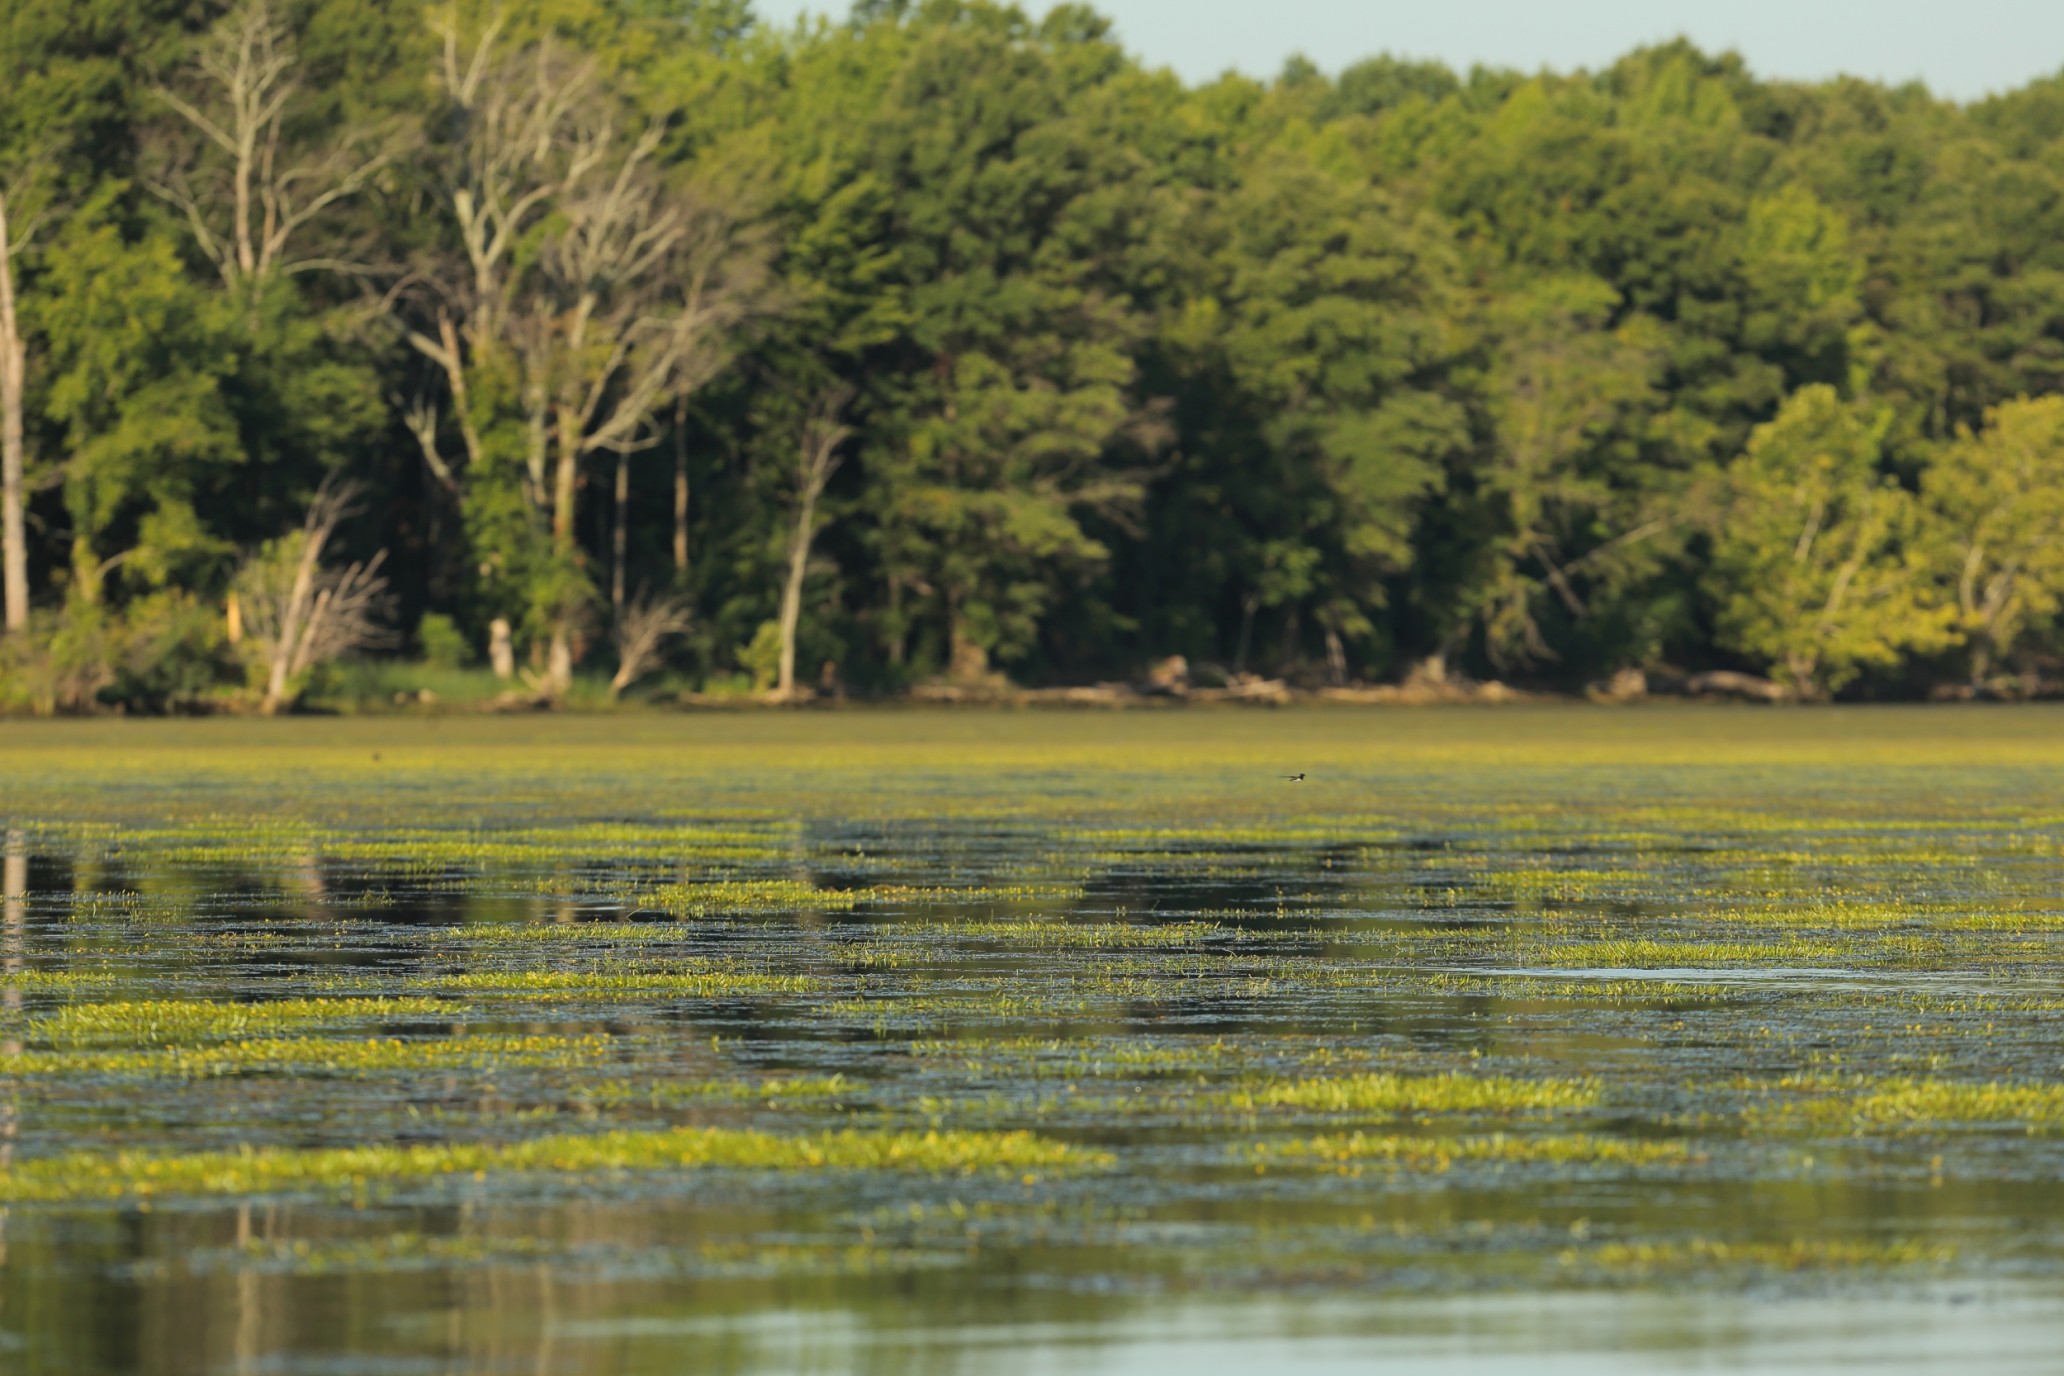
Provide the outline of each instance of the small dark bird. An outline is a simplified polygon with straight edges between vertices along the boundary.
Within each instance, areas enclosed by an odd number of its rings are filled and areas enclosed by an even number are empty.
[[[1289,775],[1282,776],[1286,781],[1297,782],[1303,782],[1306,778],[1306,774],[1301,772]]]

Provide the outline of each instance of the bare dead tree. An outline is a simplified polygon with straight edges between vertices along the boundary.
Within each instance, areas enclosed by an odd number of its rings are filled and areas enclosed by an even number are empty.
[[[429,320],[403,327],[409,342],[444,375],[469,466],[481,458],[480,430],[468,378],[473,367],[508,342],[521,273],[515,256],[518,245],[552,210],[554,201],[604,150],[581,132],[582,115],[597,80],[592,62],[568,62],[546,44],[512,56],[499,43],[504,20],[499,14],[468,44],[455,17],[448,12],[439,23],[443,54],[438,78],[464,130],[446,174],[461,261],[433,268],[424,278],[434,298]],[[522,391],[531,442],[526,453],[530,499],[539,501],[546,484],[547,439],[545,394],[533,384]],[[435,459],[435,411],[423,403],[424,424],[411,421],[428,459]],[[451,470],[439,460],[430,464],[442,481]]]
[[[686,604],[677,597],[650,597],[642,591],[627,605],[615,624],[619,666],[610,684],[609,695],[613,702],[625,688],[658,665],[660,651],[667,641],[686,632],[692,624]]]
[[[237,577],[237,597],[246,638],[254,644],[266,676],[260,711],[271,716],[290,701],[290,687],[311,670],[352,651],[391,644],[393,637],[381,622],[388,602],[386,579],[378,573],[386,551],[339,569],[323,567],[323,557],[338,526],[356,512],[357,486],[326,482],[311,501],[302,529],[247,561]]]
[[[287,131],[291,108],[300,90],[293,40],[270,0],[242,0],[209,30],[175,86],[157,86],[153,92],[197,136],[164,141],[144,184],[182,214],[195,241],[231,290],[246,294],[279,275],[321,270],[359,272],[365,264],[334,254],[302,255],[295,239],[365,189],[401,153],[403,144],[393,128],[356,129],[317,144],[298,146]]]
[[[741,261],[739,228],[730,215],[707,199],[663,189],[652,161],[665,131],[654,126],[635,139],[619,157],[592,166],[591,174],[570,183],[557,208],[565,230],[548,241],[540,257],[538,297],[530,318],[543,328],[525,337],[528,369],[548,379],[556,457],[552,509],[554,538],[570,548],[574,526],[574,500],[581,461],[598,451],[625,455],[649,448],[662,437],[654,418],[666,399],[692,393],[708,382],[729,355],[731,328],[745,315],[758,266]],[[614,138],[606,126],[595,138]]]
[[[811,546],[816,535],[816,506],[839,463],[838,449],[851,432],[840,420],[853,395],[850,387],[839,384],[818,400],[804,424],[796,452],[796,515],[789,543],[786,577],[779,612],[779,656],[775,698],[785,701],[796,696],[795,657],[802,596]]]
[[[405,327],[410,343],[445,375],[469,466],[479,461],[483,415],[477,414],[468,375],[490,356],[512,367],[526,442],[525,495],[550,532],[555,558],[566,568],[578,567],[577,521],[581,466],[600,452],[626,458],[659,442],[655,414],[670,400],[703,386],[728,359],[733,327],[755,306],[764,282],[765,251],[717,196],[668,188],[657,165],[663,127],[626,135],[589,62],[569,62],[547,44],[509,55],[494,23],[469,44],[447,23],[441,77],[465,131],[451,171],[450,207],[460,252],[430,287],[435,307]],[[570,686],[575,605],[564,606],[552,620],[544,689],[559,696]],[[435,454],[436,417],[425,412],[410,422],[440,478],[454,469]],[[535,244],[535,253],[516,254],[517,243]]]

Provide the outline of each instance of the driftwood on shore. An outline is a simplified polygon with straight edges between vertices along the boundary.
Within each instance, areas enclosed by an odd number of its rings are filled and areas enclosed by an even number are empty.
[[[1525,693],[1498,682],[1478,682],[1457,675],[1413,673],[1400,685],[1338,685],[1315,688],[1294,687],[1286,680],[1191,663],[1179,655],[1156,661],[1139,681],[1025,688],[995,673],[968,680],[943,680],[917,684],[898,696],[904,701],[926,704],[1049,707],[1127,708],[1185,704],[1227,704],[1272,707],[1301,702],[1420,704],[1447,703],[1494,703],[1539,700],[1539,695]],[[684,706],[743,706],[759,701],[683,695]]]
[[[1421,661],[1397,684],[1294,685],[1283,679],[1237,672],[1172,656],[1156,662],[1138,680],[1041,687],[1020,686],[999,673],[919,683],[896,695],[857,700],[932,705],[1106,709],[1133,709],[1220,704],[1273,707],[1302,703],[1388,705],[1548,703],[1587,699],[1595,703],[1628,704],[1662,699],[1779,704],[1803,700],[1792,686],[1746,672],[1719,670],[1685,673],[1672,670],[1628,668],[1586,686],[1582,695],[1519,689],[1495,680],[1480,681],[1447,670],[1439,660]],[[792,695],[682,693],[666,700],[685,708],[739,710],[838,706],[853,701],[829,672],[820,690],[800,685]],[[1933,691],[1931,701],[2020,700],[2064,696],[2064,682],[2030,679]],[[526,713],[565,705],[532,687],[511,691],[482,706],[489,711]],[[395,693],[395,706],[435,706],[437,695],[427,690],[417,694]]]
[[[1798,701],[1798,693],[1789,686],[1764,677],[1736,671],[1718,670],[1687,674],[1630,668],[1621,670],[1609,679],[1588,684],[1584,696],[1598,702],[1631,702],[1659,696],[1775,703]]]

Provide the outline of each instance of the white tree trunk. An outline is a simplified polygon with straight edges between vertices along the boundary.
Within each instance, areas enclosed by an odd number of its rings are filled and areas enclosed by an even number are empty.
[[[817,494],[813,484],[804,488],[796,525],[791,537],[787,574],[780,606],[778,629],[780,652],[775,696],[787,700],[795,694],[795,645],[800,613],[800,605],[814,530],[814,510]]]
[[[29,605],[24,500],[24,463],[23,396],[25,384],[25,351],[18,329],[10,232],[5,198],[0,196],[0,583],[4,583],[4,629],[10,633],[27,629]]]
[[[575,527],[581,429],[567,407],[561,406],[555,416],[557,449],[550,498],[551,526],[555,553],[571,565],[577,558]],[[563,699],[570,690],[573,664],[572,637],[573,607],[563,607],[556,613],[549,641],[544,690],[554,700]]]
[[[501,617],[496,617],[491,621],[490,630],[489,656],[492,670],[498,679],[507,680],[515,676],[515,667],[512,629],[508,619]]]
[[[267,686],[260,710],[263,715],[275,715],[285,703],[289,680],[294,672],[311,608],[316,573],[327,534],[326,529],[319,534],[311,530],[304,542],[287,604],[275,642],[271,647]]]
[[[815,533],[815,507],[839,463],[837,449],[849,432],[838,419],[853,394],[850,388],[839,385],[819,399],[804,427],[798,452],[796,524],[791,536],[788,564],[778,619],[779,658],[775,696],[782,701],[795,697],[795,645],[808,560]]]
[[[547,667],[544,685],[547,694],[554,699],[562,699],[570,692],[573,664],[571,629],[564,619],[554,626],[549,642]]]

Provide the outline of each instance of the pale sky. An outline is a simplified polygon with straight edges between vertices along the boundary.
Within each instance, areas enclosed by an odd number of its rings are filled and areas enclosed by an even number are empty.
[[[1521,70],[1599,68],[1635,46],[1684,34],[1709,50],[1736,49],[1763,76],[1814,80],[1842,73],[1895,82],[1919,78],[1938,94],[1966,101],[2064,68],[2064,0],[1605,0],[1095,0],[1094,7],[1114,20],[1123,44],[1154,66],[1169,66],[1193,82],[1232,68],[1261,78],[1275,75],[1286,58],[1301,51],[1327,72],[1380,52],[1441,59],[1462,73],[1475,63]],[[763,21],[784,24],[806,11],[845,17],[846,0],[755,0]],[[1036,15],[1049,7],[1043,0],[1022,5]]]

